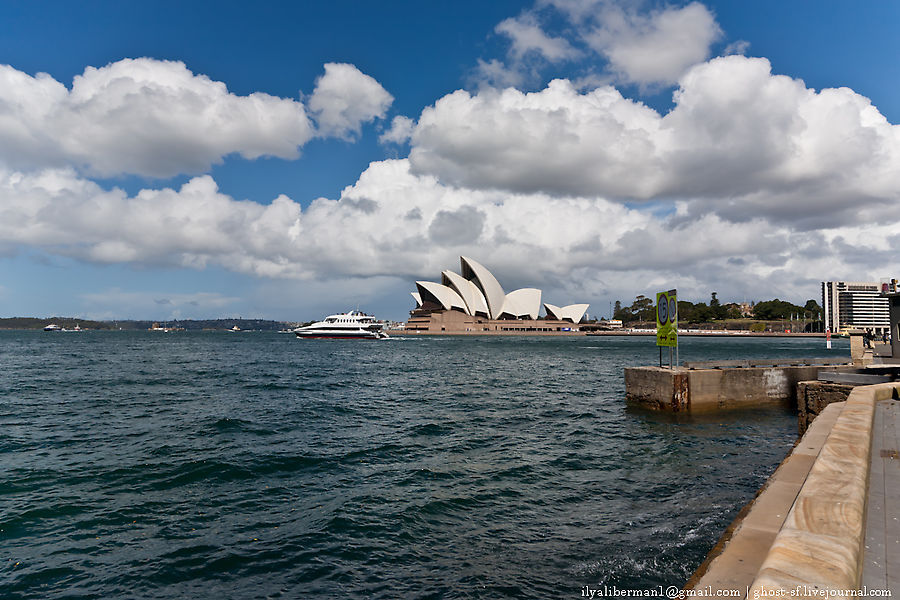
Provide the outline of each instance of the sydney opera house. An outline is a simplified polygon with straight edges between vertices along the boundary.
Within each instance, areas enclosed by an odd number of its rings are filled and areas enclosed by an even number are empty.
[[[416,281],[416,292],[411,292],[417,306],[411,313],[405,329],[410,332],[445,333],[556,332],[578,331],[577,325],[583,317],[589,304],[577,304],[561,307],[550,304],[543,304],[546,316],[540,317],[542,291],[534,288],[523,288],[506,293],[492,273],[481,264],[467,257],[460,257],[461,274],[448,270],[442,272],[441,282]]]

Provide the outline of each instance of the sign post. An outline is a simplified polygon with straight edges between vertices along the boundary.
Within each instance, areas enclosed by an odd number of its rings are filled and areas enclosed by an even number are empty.
[[[660,349],[660,367],[662,362],[662,347],[670,347],[670,354],[669,367],[673,368],[672,355],[672,350],[674,347],[676,354],[675,362],[678,363],[677,352],[678,347],[677,324],[677,293],[675,289],[664,292],[658,292],[656,304],[657,336],[657,345]]]

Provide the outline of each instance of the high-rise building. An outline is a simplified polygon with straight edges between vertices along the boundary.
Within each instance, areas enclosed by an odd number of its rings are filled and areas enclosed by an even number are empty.
[[[834,333],[842,332],[851,329],[868,329],[879,335],[890,330],[888,299],[881,295],[883,284],[875,282],[859,282],[827,281],[822,283],[822,295],[824,314],[824,328]]]

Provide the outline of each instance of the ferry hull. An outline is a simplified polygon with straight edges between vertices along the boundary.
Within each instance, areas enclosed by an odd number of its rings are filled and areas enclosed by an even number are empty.
[[[388,337],[384,334],[372,333],[349,334],[345,332],[336,332],[332,333],[324,332],[294,332],[298,338],[321,339],[354,339],[373,340],[382,339]]]

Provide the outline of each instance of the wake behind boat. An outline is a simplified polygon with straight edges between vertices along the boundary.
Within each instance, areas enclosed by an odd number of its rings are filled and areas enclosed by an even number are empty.
[[[365,339],[387,339],[388,335],[382,331],[383,325],[375,320],[373,316],[357,311],[351,311],[347,313],[331,315],[324,320],[307,326],[295,329],[294,333],[301,338]]]

